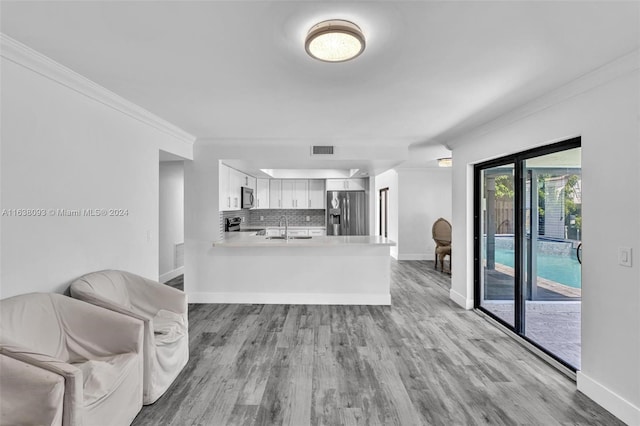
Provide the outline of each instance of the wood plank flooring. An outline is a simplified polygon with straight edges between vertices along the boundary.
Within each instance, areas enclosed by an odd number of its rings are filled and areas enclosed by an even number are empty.
[[[553,369],[473,312],[460,309],[448,299],[449,275],[434,271],[432,262],[424,261],[392,262],[392,307],[275,305],[189,305],[191,360],[166,394],[153,405],[144,407],[133,425],[481,425],[623,425],[617,419],[575,390],[575,383]]]

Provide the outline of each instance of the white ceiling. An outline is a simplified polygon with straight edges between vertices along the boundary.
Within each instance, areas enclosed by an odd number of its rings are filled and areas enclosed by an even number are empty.
[[[262,1],[123,1],[15,2],[1,1],[1,31],[196,136],[213,139],[232,139],[257,144],[353,144],[436,145],[463,133],[639,47],[639,2],[535,2],[437,1],[414,2]],[[333,17],[356,21],[367,37],[366,51],[354,61],[334,64],[315,61],[306,55],[303,44],[306,31],[316,22]]]

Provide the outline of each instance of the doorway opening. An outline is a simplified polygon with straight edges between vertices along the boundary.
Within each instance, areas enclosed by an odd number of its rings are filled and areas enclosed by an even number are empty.
[[[489,161],[475,166],[475,307],[486,313],[572,370],[580,369],[581,274],[582,186],[580,137],[566,141]]]
[[[168,283],[183,276],[184,270],[184,158],[160,150],[159,161],[159,220],[158,241],[159,267],[158,274],[160,283]]]
[[[379,190],[379,235],[388,238],[388,206],[389,202],[388,197],[389,189],[388,187]]]

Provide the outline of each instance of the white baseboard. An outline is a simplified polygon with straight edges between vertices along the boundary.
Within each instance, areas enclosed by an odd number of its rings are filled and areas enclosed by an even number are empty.
[[[189,303],[210,303],[233,304],[293,304],[316,305],[391,305],[391,299],[390,294],[323,294],[301,293],[231,293],[197,292],[188,294]]]
[[[178,268],[163,274],[159,276],[159,282],[164,283],[180,275],[184,274],[184,267],[179,267],[181,268]]]
[[[399,254],[397,260],[408,260],[406,261],[415,260],[433,260],[433,254],[430,258],[428,254],[420,253],[414,253],[412,254]]]
[[[460,306],[467,310],[473,308],[474,303],[473,299],[467,299],[466,297],[452,289],[450,291],[450,299]]]
[[[611,413],[619,419],[631,426],[635,426],[640,425],[640,407],[636,406],[622,397],[586,375],[579,370],[577,373],[577,389],[591,399]]]

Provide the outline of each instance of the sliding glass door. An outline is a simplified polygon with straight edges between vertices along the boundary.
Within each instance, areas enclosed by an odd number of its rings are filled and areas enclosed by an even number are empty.
[[[487,168],[480,171],[480,191],[481,195],[480,216],[481,225],[480,274],[480,300],[481,306],[511,326],[515,326],[515,278],[514,269],[515,261],[514,238],[514,163],[507,163],[502,165]]]
[[[476,190],[476,248],[476,306],[569,367],[575,369],[580,369],[580,332],[581,260],[579,256],[581,245],[582,216],[580,140],[575,139],[506,157],[477,165],[475,169]]]

